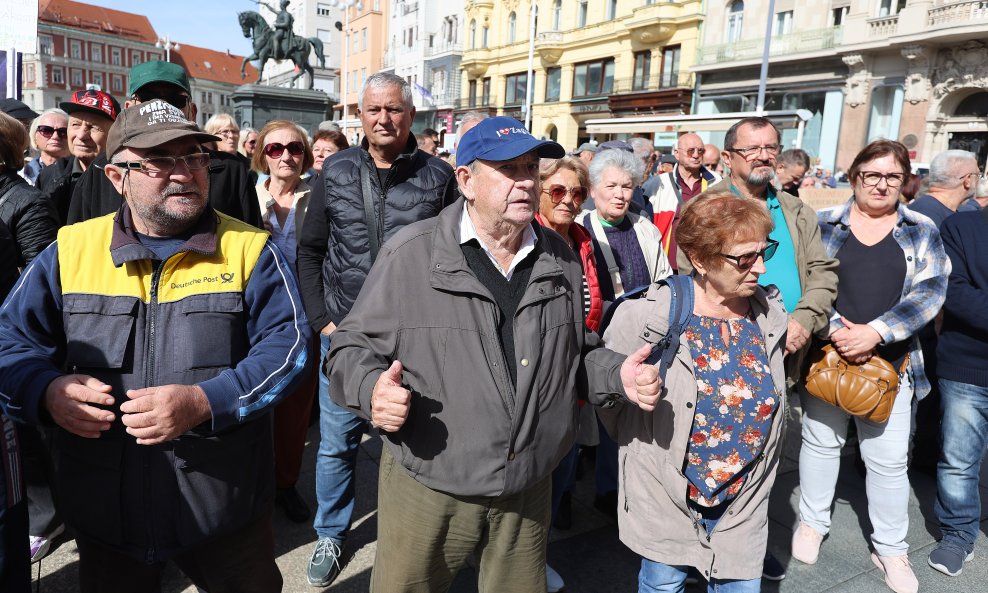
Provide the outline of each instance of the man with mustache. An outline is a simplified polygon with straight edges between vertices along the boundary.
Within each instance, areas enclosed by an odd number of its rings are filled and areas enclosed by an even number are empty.
[[[294,389],[307,362],[310,334],[293,273],[266,233],[214,210],[207,203],[209,157],[199,145],[219,138],[201,132],[179,109],[159,99],[124,109],[107,133],[105,175],[125,201],[116,213],[66,227],[30,265],[0,311],[0,408],[16,422],[53,427],[58,511],[76,535],[79,557],[79,582],[82,593],[108,591],[159,592],[165,563],[172,560],[199,588],[214,592],[280,592],[283,579],[275,562],[271,515],[274,499],[273,452],[269,410]]]
[[[731,172],[722,181],[710,187],[709,191],[732,191],[736,196],[753,198],[765,202],[775,226],[769,238],[780,243],[775,256],[766,263],[767,272],[758,279],[762,286],[775,285],[779,288],[789,315],[786,350],[787,381],[791,389],[799,378],[799,371],[809,346],[811,335],[828,327],[828,317],[837,293],[836,260],[827,256],[822,243],[816,213],[798,198],[774,188],[772,184],[777,158],[781,150],[781,133],[769,119],[762,117],[748,117],[740,120],[727,131],[722,157]],[[786,573],[770,555],[766,560],[765,578],[780,580]],[[681,250],[678,254],[679,272],[691,273],[694,268]]]

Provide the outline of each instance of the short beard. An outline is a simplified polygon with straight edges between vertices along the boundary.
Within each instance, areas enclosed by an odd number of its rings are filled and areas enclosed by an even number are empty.
[[[754,169],[748,174],[746,181],[749,185],[756,186],[765,186],[773,179],[774,173],[770,167],[765,167],[765,172],[763,172],[759,169]]]
[[[139,217],[152,229],[157,233],[163,235],[175,235],[181,233],[189,228],[198,220],[205,208],[205,203],[193,213],[179,212],[169,212],[164,205],[169,196],[179,193],[194,193],[199,195],[199,188],[194,182],[184,184],[173,184],[162,190],[152,203],[132,201],[131,205]]]

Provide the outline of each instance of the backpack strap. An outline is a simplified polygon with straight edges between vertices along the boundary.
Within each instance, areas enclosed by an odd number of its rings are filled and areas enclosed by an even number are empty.
[[[370,250],[371,266],[374,263],[381,247],[381,243],[378,225],[378,218],[375,204],[372,195],[368,168],[363,158],[359,158],[362,196],[364,204],[364,217],[367,228]]]
[[[694,300],[692,277],[687,275],[672,275],[660,281],[668,286],[671,292],[669,315],[669,326],[664,336],[656,345],[647,362],[654,364],[658,363],[660,377],[664,380],[668,369],[671,365],[678,351],[680,343],[680,336],[691,320]]]

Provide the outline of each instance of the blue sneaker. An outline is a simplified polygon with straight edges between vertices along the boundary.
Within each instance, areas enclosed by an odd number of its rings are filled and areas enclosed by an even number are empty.
[[[763,578],[772,581],[780,581],[784,579],[786,575],[785,569],[782,565],[770,552],[767,551],[763,562]]]
[[[944,574],[953,577],[961,574],[964,563],[974,559],[973,551],[967,552],[959,545],[951,541],[945,539],[940,541],[936,548],[931,552],[928,558],[928,564],[933,568]]]
[[[310,558],[307,571],[307,580],[310,585],[318,587],[327,587],[337,578],[341,571],[340,560],[343,551],[334,541],[328,538],[320,538],[316,543],[314,550]]]

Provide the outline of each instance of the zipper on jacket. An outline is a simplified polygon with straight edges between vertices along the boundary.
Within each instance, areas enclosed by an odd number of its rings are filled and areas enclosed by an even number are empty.
[[[156,355],[155,345],[157,325],[158,288],[165,261],[159,261],[154,265],[150,286],[150,297],[146,315],[144,377],[144,387],[152,387],[155,383],[155,366],[154,359]],[[153,520],[155,516],[151,502],[153,491],[150,475],[151,474],[150,457],[151,451],[149,447],[141,447],[144,490],[145,512],[148,518],[147,525],[147,534],[148,547],[146,551],[146,561],[150,564],[157,562]]]
[[[624,492],[624,510],[626,513],[629,512],[629,507],[628,494],[626,469],[627,457],[627,453],[622,460],[621,465],[621,472],[622,474],[621,483],[625,485]]]
[[[514,390],[508,372],[505,355],[498,338],[497,318],[501,314],[496,303],[490,301],[489,306],[491,310],[490,324],[492,348],[496,354],[496,359],[493,363],[494,368],[492,372],[497,383],[505,410],[509,417],[513,419],[514,404],[513,406]],[[512,433],[511,438],[512,447],[514,442],[514,436]]]

